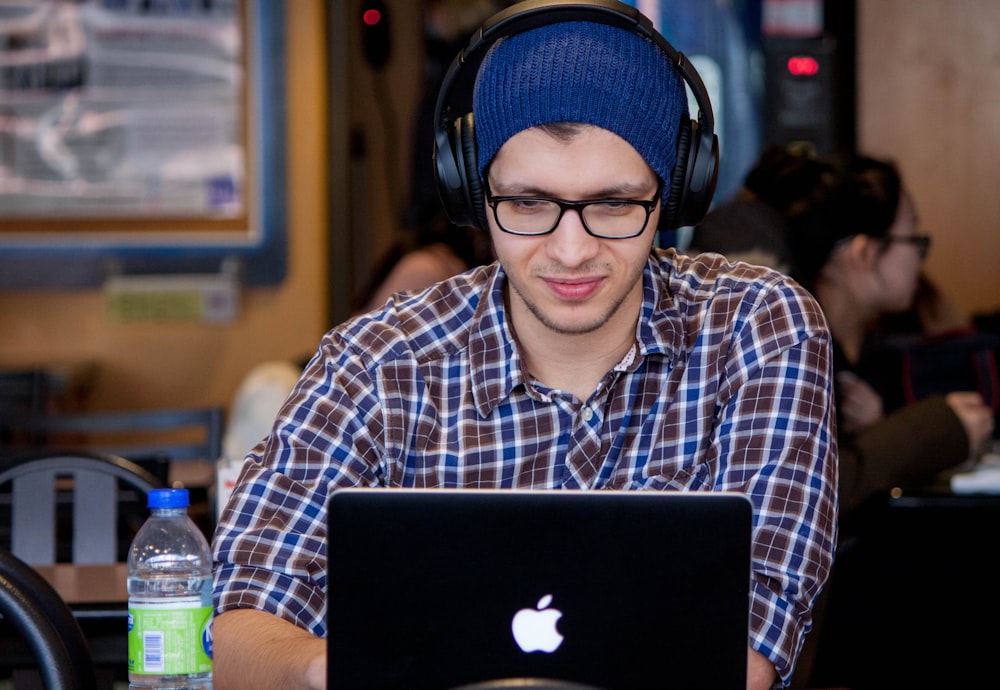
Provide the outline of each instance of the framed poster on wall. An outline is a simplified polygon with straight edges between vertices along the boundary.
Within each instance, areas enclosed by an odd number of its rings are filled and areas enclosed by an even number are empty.
[[[194,273],[238,271],[241,283],[264,285],[280,282],[285,274],[284,2],[280,1],[194,0],[0,0],[0,289],[98,286],[114,275]]]

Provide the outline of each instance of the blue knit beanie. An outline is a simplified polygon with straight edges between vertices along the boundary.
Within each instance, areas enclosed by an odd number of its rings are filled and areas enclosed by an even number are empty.
[[[631,144],[661,179],[665,180],[664,199],[669,191],[680,122],[687,117],[687,99],[682,78],[670,60],[655,43],[629,30],[593,22],[562,22],[505,37],[490,48],[479,69],[473,93],[473,114],[480,177],[503,144],[512,136],[525,129],[542,124],[564,121],[590,124],[609,130]]]

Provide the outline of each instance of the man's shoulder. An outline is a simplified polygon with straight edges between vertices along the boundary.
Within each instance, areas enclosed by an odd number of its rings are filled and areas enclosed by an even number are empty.
[[[493,271],[485,265],[440,282],[421,292],[389,301],[382,309],[357,316],[333,330],[334,337],[372,365],[383,363],[403,356],[421,361],[449,356],[466,347],[481,302],[492,284]]]
[[[751,264],[743,261],[732,261],[717,253],[686,255],[671,249],[657,251],[659,275],[668,295],[666,304],[683,318],[696,321],[700,327],[709,322],[721,327],[724,322],[734,329],[755,315],[772,314],[760,318],[780,320],[791,328],[804,327],[806,331],[817,332],[826,327],[821,308],[810,293],[786,274],[769,267]]]
[[[672,249],[658,250],[659,268],[672,287],[681,288],[691,294],[714,294],[720,291],[742,291],[765,290],[785,286],[792,286],[797,293],[800,289],[788,276],[775,269],[738,260],[732,261],[717,253],[702,253],[695,255],[687,255]]]

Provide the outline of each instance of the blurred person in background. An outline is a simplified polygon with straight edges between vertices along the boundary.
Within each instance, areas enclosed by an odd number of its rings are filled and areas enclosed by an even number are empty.
[[[764,263],[787,273],[813,293],[825,313],[832,334],[839,455],[840,544],[831,582],[816,604],[816,627],[807,637],[791,688],[801,688],[848,684],[863,672],[851,656],[864,623],[852,614],[840,615],[839,608],[854,611],[855,602],[837,597],[838,572],[849,579],[857,575],[841,563],[863,525],[864,504],[894,487],[930,483],[940,472],[957,467],[982,450],[993,432],[993,413],[978,392],[965,391],[931,395],[889,412],[871,381],[865,379],[866,363],[888,330],[917,329],[922,334],[941,334],[965,328],[968,322],[923,274],[923,261],[930,247],[930,237],[920,234],[917,209],[894,163],[859,154],[820,159],[805,151],[773,146],[766,148],[745,179],[745,187],[735,197],[712,210],[694,231],[691,251],[717,251],[730,259]],[[831,595],[837,603],[827,608]]]
[[[824,310],[833,338],[840,455],[840,501],[842,522],[869,497],[899,485],[926,483],[941,471],[957,466],[981,451],[993,433],[993,414],[978,392],[964,391],[930,396],[888,413],[876,388],[862,376],[865,359],[886,318],[912,311],[922,317],[914,322],[927,332],[944,332],[967,323],[922,274],[923,261],[930,247],[930,237],[919,233],[918,211],[894,163],[858,153],[822,159],[792,148],[768,146],[746,176],[744,189],[733,199],[713,210],[694,231],[691,251],[717,251],[732,259],[772,261],[812,292]],[[922,285],[926,294],[935,296],[924,308],[915,308],[915,299]]]
[[[352,312],[356,314],[380,309],[393,294],[424,289],[438,282],[472,268],[489,263],[493,260],[488,234],[476,228],[459,227],[449,223],[443,214],[412,229],[390,247],[373,268],[367,282],[352,302]]]

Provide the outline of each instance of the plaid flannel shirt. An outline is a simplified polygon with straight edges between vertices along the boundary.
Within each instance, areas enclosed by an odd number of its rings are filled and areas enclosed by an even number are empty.
[[[334,487],[365,486],[721,491],[743,491],[754,504],[749,645],[771,659],[786,684],[811,619],[811,606],[830,570],[836,538],[837,481],[829,334],[819,306],[807,292],[779,273],[709,255],[693,258],[655,249],[644,273],[643,301],[633,349],[604,377],[587,401],[546,387],[526,370],[503,310],[505,275],[497,264],[472,270],[414,295],[396,296],[381,311],[353,318],[329,332],[278,415],[272,433],[251,452],[214,538],[217,611],[249,606],[271,612],[321,636],[326,635],[325,591],[338,583],[327,581],[326,500]]]

